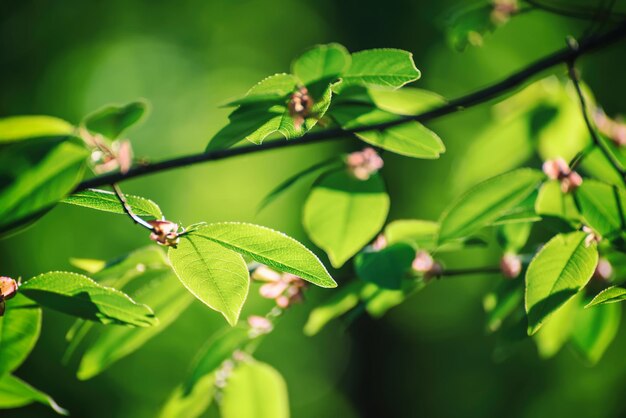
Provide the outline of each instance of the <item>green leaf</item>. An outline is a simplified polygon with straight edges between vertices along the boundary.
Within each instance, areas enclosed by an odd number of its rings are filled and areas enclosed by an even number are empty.
[[[579,309],[575,322],[574,328],[571,340],[572,344],[578,353],[591,365],[596,364],[601,358],[608,347],[617,335],[621,318],[621,306],[614,304],[605,304],[592,309]]]
[[[327,82],[334,82],[350,65],[351,61],[351,57],[346,48],[339,44],[334,43],[323,45],[318,45],[305,52],[292,63],[292,71],[300,80],[304,85],[323,80]]]
[[[281,375],[269,365],[258,362],[250,362],[239,365],[232,373],[224,390],[220,409],[222,418],[289,418],[289,407],[287,389],[286,385]]]
[[[389,310],[405,301],[408,297],[421,290],[426,286],[425,280],[405,280],[402,284],[402,288],[398,290],[383,289],[372,283],[367,283],[363,288],[360,295],[361,299],[365,306],[365,309],[370,316],[374,318],[379,318],[385,315]]]
[[[48,272],[32,278],[21,285],[20,292],[43,306],[71,315],[90,320],[105,323],[124,324],[138,326],[151,326],[157,322],[151,309],[147,306],[139,304],[117,289],[103,286],[83,275],[67,272]]]
[[[402,50],[394,49],[373,49],[352,53],[352,63],[349,69],[343,74],[342,79],[341,88],[350,85],[369,85],[397,88],[420,78],[420,72],[416,67],[411,53]]]
[[[18,294],[13,299],[6,301],[6,311],[4,316],[0,316],[0,376],[11,372],[22,364],[34,347],[39,337],[41,326],[41,310],[30,301],[23,296]]]
[[[516,223],[508,223],[497,226],[497,238],[500,245],[505,251],[509,252],[518,253],[527,243],[532,227],[532,223],[525,223],[520,222]]]
[[[115,362],[137,350],[148,341],[166,329],[192,302],[193,298],[185,288],[179,285],[177,278],[171,270],[156,272],[154,279],[152,278],[136,290],[132,295],[138,301],[152,307],[156,315],[159,319],[159,323],[151,327],[137,329],[126,327],[106,327],[91,344],[82,357],[77,374],[78,378],[82,380],[89,379],[99,374]]]
[[[215,378],[213,374],[206,375],[196,384],[191,392],[185,393],[182,386],[178,386],[170,396],[160,413],[158,418],[178,418],[182,417],[189,418],[196,418],[201,416],[209,407],[212,403],[215,391]]]
[[[259,212],[277,198],[284,192],[294,185],[300,180],[317,173],[324,169],[328,171],[342,167],[344,162],[334,156],[333,158],[321,162],[305,169],[293,175],[281,183],[266,196],[260,204],[258,210]]]
[[[583,183],[575,192],[575,197],[585,223],[603,236],[609,235],[624,228],[624,208],[626,204],[626,193],[615,186],[611,186],[592,179],[586,179]]]
[[[396,243],[388,246],[379,251],[367,251],[359,253],[355,259],[355,266],[356,272],[359,278],[367,282],[372,282],[385,289],[400,289],[402,282],[410,268],[412,262],[415,257],[415,251],[411,245],[404,243]]]
[[[544,183],[541,187],[535,203],[535,211],[538,215],[555,217],[569,222],[578,220],[580,216],[572,195],[563,193],[560,187],[560,182],[555,180],[551,180]]]
[[[386,225],[384,234],[389,244],[400,242],[405,242],[410,243],[417,248],[432,249],[436,246],[437,235],[439,230],[439,226],[437,222],[425,220],[395,220]]]
[[[467,236],[497,220],[498,218],[521,202],[536,189],[544,177],[543,173],[537,170],[529,169],[519,169],[492,178],[476,185],[454,202],[441,217],[440,224],[439,241],[443,242],[456,238]]]
[[[615,286],[611,286],[596,295],[585,307],[586,308],[594,307],[598,305],[616,303],[626,300],[626,289],[619,287]]]
[[[538,331],[545,320],[584,287],[592,276],[598,261],[598,253],[595,243],[589,246],[585,245],[586,234],[582,232],[575,232],[567,234],[560,234],[551,239],[531,261],[526,274],[526,311],[528,315],[528,334],[531,335]]]
[[[309,115],[299,129],[295,125],[294,118],[290,115],[286,99],[274,100],[267,100],[241,105],[229,115],[229,124],[223,128],[212,138],[207,147],[207,152],[227,148],[245,139],[256,144],[260,144],[267,138],[281,137],[290,139],[302,136],[316,125],[319,119],[323,117],[330,105],[332,92],[329,85],[315,85],[309,87],[309,93],[314,102]]]
[[[316,285],[323,287],[336,287],[336,283],[329,274],[324,266],[316,256],[303,245],[294,239],[280,232],[261,226],[246,223],[230,222],[209,224],[201,227],[189,235],[197,236],[213,242],[233,251],[237,252],[269,267],[298,276]]]
[[[168,255],[175,273],[186,288],[197,298],[209,307],[221,313],[232,327],[237,323],[242,307],[247,297],[249,288],[249,275],[246,263],[241,255],[226,248],[196,231],[182,237],[177,248],[170,248]]]
[[[280,73],[268,77],[262,80],[250,89],[243,98],[228,103],[228,106],[234,106],[255,104],[267,102],[271,102],[276,103],[281,100],[286,100],[288,96],[294,92],[298,84],[298,79],[293,75],[284,73]]]
[[[84,272],[92,274],[97,272],[103,269],[106,265],[106,261],[97,259],[79,258],[73,257],[69,259],[69,262],[72,266],[84,271]]]
[[[400,89],[393,90],[378,88],[371,88],[367,89],[367,95],[372,104],[380,110],[399,115],[404,115],[408,116],[417,115],[441,106],[445,105],[446,101],[442,96],[427,90],[410,87],[404,87]]]
[[[533,337],[537,346],[539,356],[545,359],[550,358],[557,354],[563,346],[570,338],[574,329],[574,320],[580,308],[582,293],[569,300],[555,312],[550,317],[541,328]]]
[[[22,407],[37,402],[48,406],[61,415],[69,415],[67,411],[59,406],[51,397],[36,389],[20,379],[9,374],[5,374],[4,376],[0,376],[0,409],[9,409]]]
[[[217,370],[224,361],[231,357],[236,350],[241,349],[250,341],[249,330],[245,328],[239,328],[235,327],[226,329],[221,332],[215,333],[203,348],[196,359],[189,376],[185,381],[183,385],[183,393],[187,394],[193,392],[202,379]]]
[[[22,226],[42,215],[72,190],[81,179],[89,152],[78,138],[58,137],[48,138],[38,138],[5,145],[1,147],[0,158],[0,234],[10,231],[18,226]]]
[[[34,116],[15,116],[0,119],[0,144],[4,144],[34,138],[68,136],[74,132],[74,126],[64,120],[49,116],[36,115]]]
[[[120,214],[126,214],[122,205],[115,194],[109,191],[94,189],[88,189],[73,194],[64,199],[62,203],[74,205],[102,211]],[[142,197],[125,194],[127,201],[134,213],[139,216],[150,217],[160,220],[163,216],[159,206],[154,202],[148,199]]]
[[[506,318],[513,314],[518,307],[521,306],[524,296],[524,288],[522,280],[514,280],[502,280],[497,286],[495,290],[487,294],[483,300],[483,306],[487,315],[486,322],[486,327],[488,332],[494,332],[500,329]]]
[[[360,294],[366,283],[359,281],[353,281],[343,285],[327,300],[319,304],[312,310],[304,327],[304,333],[308,336],[313,336],[323,329],[329,322],[345,314],[357,306],[360,300]]]
[[[125,131],[142,120],[147,113],[149,105],[145,100],[139,100],[123,105],[107,105],[90,114],[84,119],[83,123],[86,128],[93,133],[101,134],[105,137],[111,139],[116,139],[125,133]]]
[[[449,44],[459,51],[463,51],[469,46],[482,46],[484,35],[494,31],[499,26],[492,20],[491,15],[493,8],[492,4],[485,4],[481,3],[467,6],[465,4],[449,18],[447,25],[447,36]]]
[[[346,170],[330,173],[320,178],[312,190],[305,203],[303,214],[303,225],[312,241],[328,253],[332,266],[340,267],[351,257],[367,244],[383,227],[389,208],[389,197],[386,192],[382,178],[377,174],[364,181],[352,178]]]
[[[398,154],[416,158],[435,159],[445,151],[445,146],[438,136],[418,122],[410,121],[396,126],[381,130],[364,131],[356,133],[357,137],[368,143]],[[357,127],[368,126],[397,119],[395,115],[367,105],[350,104],[352,105],[339,105],[332,109],[331,115],[340,125],[344,129],[349,129]]]

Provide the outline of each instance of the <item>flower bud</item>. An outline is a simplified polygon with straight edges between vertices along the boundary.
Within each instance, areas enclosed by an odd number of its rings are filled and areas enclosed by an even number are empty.
[[[515,278],[519,276],[522,269],[522,265],[521,258],[518,254],[508,253],[501,258],[500,264],[500,268],[503,275],[507,278]]]
[[[547,177],[552,180],[556,180],[560,181],[561,189],[563,193],[567,193],[571,192],[580,186],[583,181],[582,177],[576,172],[571,170],[568,164],[564,159],[559,157],[555,159],[545,161],[542,168]]]
[[[296,130],[300,130],[305,120],[309,115],[312,109],[314,102],[311,96],[310,96],[306,87],[301,87],[292,94],[288,104],[289,113],[293,119]]]
[[[600,258],[597,265],[593,275],[594,278],[604,281],[609,281],[613,273],[613,269],[611,263],[605,258]]]
[[[265,317],[253,315],[253,316],[248,317],[247,321],[250,327],[252,332],[255,336],[270,333],[273,329],[273,325],[271,321]]]
[[[587,235],[585,238],[585,247],[588,247],[595,242],[596,244],[602,241],[602,236],[592,229],[587,226],[588,225],[583,225],[583,230]]]
[[[348,168],[348,170],[353,177],[363,181],[368,180],[371,176],[379,171],[383,167],[384,163],[382,159],[374,149],[369,146],[361,151],[354,152],[348,155],[346,161]]]
[[[439,277],[442,274],[443,270],[440,264],[435,262],[431,255],[425,251],[418,251],[412,263],[413,270],[424,275],[425,278]]]
[[[379,251],[383,249],[387,246],[387,240],[384,234],[379,234],[371,246],[374,251]]]
[[[0,299],[4,300],[8,300],[15,296],[18,290],[18,286],[17,282],[13,279],[9,277],[4,276],[0,276]]]
[[[490,16],[492,22],[496,25],[501,25],[507,22],[513,14],[518,13],[519,7],[516,0],[493,0],[492,3],[493,8]]]
[[[164,220],[153,220],[148,222],[153,228],[149,238],[161,245],[175,247],[179,242],[179,235],[178,233],[179,225],[172,222]]]

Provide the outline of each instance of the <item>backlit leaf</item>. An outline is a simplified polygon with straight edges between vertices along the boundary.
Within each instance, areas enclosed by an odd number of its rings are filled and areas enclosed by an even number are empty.
[[[62,203],[70,204],[102,211],[120,214],[126,214],[122,205],[115,194],[109,191],[94,189],[88,189],[73,194],[64,199]],[[150,217],[157,219],[161,219],[163,215],[158,205],[154,202],[148,199],[142,197],[125,194],[126,201],[136,215]]]
[[[4,315],[0,317],[0,376],[11,372],[21,365],[28,356],[35,345],[39,336],[41,327],[41,309],[22,295],[18,294],[12,299],[6,301],[6,310]]]
[[[9,409],[22,407],[36,402],[46,405],[53,409],[57,414],[64,415],[69,415],[67,411],[59,406],[51,397],[40,391],[34,388],[27,383],[16,377],[9,374],[0,376],[0,409]]]
[[[108,105],[103,107],[88,115],[83,122],[86,128],[93,133],[101,134],[105,137],[111,139],[116,139],[121,136],[132,126],[141,121],[148,110],[148,103],[144,100],[139,100],[123,105]]]

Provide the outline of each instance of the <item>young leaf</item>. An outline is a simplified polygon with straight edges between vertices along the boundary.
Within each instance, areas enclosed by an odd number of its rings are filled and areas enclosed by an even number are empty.
[[[334,43],[323,45],[318,45],[305,52],[292,63],[292,71],[305,86],[318,81],[334,82],[350,65],[351,61],[351,57],[348,51],[341,44]]]
[[[520,169],[494,177],[476,185],[454,202],[441,217],[440,223],[439,242],[443,242],[456,238],[467,236],[497,220],[503,214],[520,203],[535,190],[544,178],[543,173],[537,170],[529,169]]]
[[[380,287],[386,289],[400,289],[402,282],[410,268],[412,262],[415,257],[415,251],[411,245],[404,243],[396,243],[388,246],[379,251],[361,252],[355,259],[355,266],[356,272],[360,279],[377,284]]]
[[[49,116],[37,115],[32,116],[15,116],[0,119],[0,144],[4,144],[33,138],[52,137],[66,136],[71,135],[74,131],[74,126],[64,120]]]
[[[30,301],[23,296],[19,294],[12,299],[6,302],[6,311],[4,316],[0,316],[0,376],[11,372],[21,365],[28,356],[38,339],[41,327],[41,310]]]
[[[289,407],[287,389],[286,385],[281,375],[269,365],[257,362],[250,362],[239,365],[232,373],[224,390],[221,405],[221,418],[289,418]]]
[[[384,224],[389,208],[389,197],[386,192],[382,178],[377,174],[364,181],[353,178],[345,170],[330,173],[320,178],[309,195],[305,204],[303,214],[303,225],[309,236],[314,243],[326,251],[333,267],[340,267],[370,241],[380,230]]]
[[[284,192],[300,180],[308,176],[318,173],[323,169],[329,171],[341,167],[343,163],[340,159],[334,157],[332,158],[321,162],[305,169],[293,175],[273,189],[263,200],[260,204],[258,210],[260,212],[264,208],[271,203]]]
[[[226,329],[213,335],[201,351],[195,361],[191,373],[182,386],[184,394],[188,394],[194,391],[196,386],[200,383],[202,379],[216,371],[224,361],[231,357],[234,352],[239,349],[243,349],[250,339],[248,329],[235,327]]]
[[[582,232],[574,232],[567,234],[560,234],[551,239],[531,261],[526,274],[526,293],[525,304],[528,317],[528,334],[531,335],[538,331],[545,320],[582,289],[593,275],[598,261],[598,252],[595,244],[585,245],[586,234]]]
[[[74,205],[102,211],[120,214],[125,214],[124,208],[114,193],[109,191],[94,189],[88,189],[73,194],[64,199],[62,203]],[[142,197],[125,194],[128,204],[137,216],[151,217],[160,220],[163,216],[159,206],[154,202],[148,199]]]
[[[604,304],[593,309],[579,309],[576,318],[571,340],[572,344],[576,350],[589,364],[594,365],[599,361],[608,347],[617,335],[621,318],[621,306],[616,304]]]
[[[582,293],[569,300],[550,317],[536,334],[533,335],[540,357],[545,359],[550,358],[557,354],[563,346],[570,338],[573,330],[574,320],[580,307]]]
[[[198,418],[207,410],[212,403],[215,391],[215,377],[212,373],[200,379],[195,385],[191,392],[187,393],[183,390],[182,386],[178,386],[170,396],[160,413],[158,418]]]
[[[357,306],[360,300],[360,294],[366,283],[356,280],[344,285],[343,285],[326,301],[318,305],[312,310],[304,327],[304,331],[305,335],[310,336],[316,335],[323,327],[331,321],[343,315]]]
[[[561,219],[568,222],[574,222],[578,220],[580,216],[572,195],[563,193],[560,187],[560,182],[554,180],[543,183],[539,191],[535,204],[535,211],[538,215],[554,217]]]
[[[388,243],[389,244],[400,242],[406,242],[411,244],[418,248],[429,249],[433,249],[436,245],[436,240],[439,229],[439,226],[437,222],[425,220],[396,220],[387,224],[384,233]]]
[[[156,272],[156,277],[152,278],[133,293],[134,298],[138,301],[152,307],[160,322],[152,327],[137,329],[126,327],[108,327],[102,331],[85,352],[82,357],[77,374],[78,378],[82,380],[90,379],[103,371],[116,361],[134,352],[151,339],[167,328],[192,302],[193,298],[185,288],[179,285],[176,277],[171,270]]]
[[[228,103],[228,106],[234,106],[255,104],[269,102],[277,103],[282,100],[286,100],[288,95],[294,92],[298,83],[298,79],[290,74],[281,73],[270,76],[262,80],[250,89],[243,98]]]
[[[532,223],[525,223],[520,222],[516,223],[508,223],[497,226],[497,238],[500,245],[505,251],[509,252],[518,253],[527,243],[532,227]]]
[[[189,234],[216,243],[228,249],[249,257],[258,262],[281,271],[291,273],[321,287],[336,287],[336,284],[323,265],[315,255],[303,245],[294,239],[280,232],[261,226],[251,224],[234,222],[224,222],[205,225]]]
[[[626,204],[626,193],[616,187],[590,179],[586,179],[580,187],[575,192],[576,199],[585,223],[600,234],[605,236],[624,228],[625,218],[624,208]]]
[[[168,252],[169,259],[176,274],[185,287],[197,298],[209,307],[221,313],[230,325],[234,326],[237,322],[242,308],[248,294],[249,286],[249,275],[246,263],[241,255],[219,244],[196,231],[182,237],[177,248],[170,248]]]
[[[395,114],[408,116],[421,114],[422,113],[444,105],[446,101],[442,96],[427,90],[410,87],[404,87],[400,89],[394,90],[379,88],[367,88],[367,95],[372,104],[380,110]]]
[[[398,88],[410,82],[417,80],[421,76],[420,72],[416,67],[411,53],[396,49],[372,49],[358,52],[352,54],[352,63],[349,69],[343,74],[342,79],[341,88],[350,85],[369,85]]]
[[[524,298],[524,288],[522,280],[503,280],[497,285],[496,289],[485,296],[482,303],[486,313],[486,325],[487,331],[491,333],[499,330],[506,318],[510,316],[521,304]]]
[[[438,136],[418,122],[411,121],[400,125],[380,130],[364,131],[356,133],[359,138],[368,143],[398,154],[416,158],[435,159],[445,151],[445,146]],[[331,110],[331,116],[345,129],[371,125],[396,119],[395,115],[367,105],[351,104],[353,105],[340,105]]]
[[[22,226],[42,215],[72,190],[81,178],[86,162],[88,152],[80,140],[70,137],[47,137],[12,143],[3,146],[0,155],[0,200],[0,234],[8,232],[17,227]]]
[[[498,25],[493,21],[491,16],[493,8],[493,4],[482,4],[482,3],[463,7],[450,17],[447,27],[447,38],[452,47],[460,51],[465,50],[469,45],[474,46],[482,46],[483,40],[483,36],[495,30]]]
[[[585,307],[586,308],[594,307],[598,305],[615,303],[620,302],[626,300],[626,289],[619,287],[615,286],[611,286],[596,295]]]
[[[22,407],[30,404],[36,402],[46,405],[53,409],[57,414],[64,415],[69,415],[67,411],[59,406],[51,397],[40,391],[34,388],[25,382],[18,378],[9,374],[0,376],[0,409],[9,409]]]
[[[71,315],[90,320],[105,323],[124,324],[138,326],[151,326],[156,324],[156,319],[151,309],[147,306],[139,304],[117,289],[103,286],[83,275],[67,272],[48,272],[32,278],[21,285],[20,292],[27,297],[46,307]]]
[[[88,115],[83,122],[86,128],[93,133],[101,134],[105,137],[111,139],[116,139],[122,135],[127,129],[141,121],[148,110],[148,103],[144,100],[139,100],[123,105],[107,105]]]

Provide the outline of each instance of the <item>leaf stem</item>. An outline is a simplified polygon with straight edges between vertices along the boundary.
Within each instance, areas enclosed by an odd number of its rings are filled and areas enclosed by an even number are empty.
[[[123,208],[125,213],[137,224],[149,230],[153,230],[153,226],[151,225],[133,212],[118,184],[112,182],[111,186],[114,192],[121,204]]]
[[[115,173],[98,176],[80,183],[75,191],[98,187],[127,180],[133,178],[209,161],[215,161],[268,150],[309,144],[349,137],[354,133],[388,128],[413,121],[423,122],[461,111],[499,97],[510,90],[526,82],[546,70],[556,65],[573,60],[580,56],[605,47],[621,39],[626,36],[626,23],[622,23],[617,27],[599,36],[581,42],[577,49],[566,48],[550,54],[502,80],[477,91],[452,100],[442,106],[417,115],[402,117],[395,120],[373,125],[361,126],[349,130],[335,129],[325,130],[309,133],[300,138],[282,141],[272,141],[257,145],[250,145],[208,152],[198,153],[133,167],[126,173]]]

